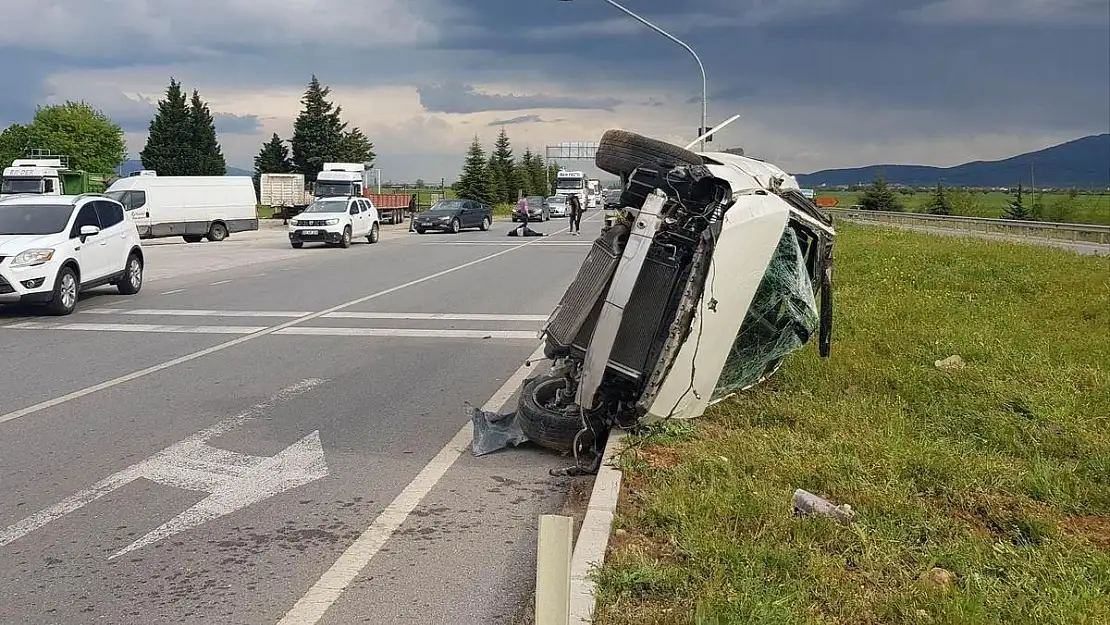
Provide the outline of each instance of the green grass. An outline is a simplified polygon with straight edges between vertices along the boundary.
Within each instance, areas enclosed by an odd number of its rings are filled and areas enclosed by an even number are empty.
[[[1083,193],[1069,202],[1065,193],[1045,193],[1043,199],[1045,210],[1043,220],[1093,224],[1110,224],[1110,194]],[[1002,192],[983,192],[952,189],[948,191],[953,202],[954,214],[973,217],[1000,218],[1013,196]],[[923,212],[925,205],[931,200],[931,193],[918,191],[911,195],[896,194],[908,211]],[[817,195],[835,197],[840,208],[847,208],[858,202],[860,192],[821,192]],[[1033,199],[1026,194],[1025,199],[1028,206]]]
[[[833,357],[820,360],[813,345],[789,357],[776,377],[690,423],[669,425],[637,437],[622,459],[626,477],[607,562],[599,571],[599,624],[726,624],[1021,623],[1072,625],[1110,622],[1110,259],[1080,256],[1047,248],[934,236],[844,223],[838,227]],[[792,516],[789,501],[797,487],[852,506],[857,514],[854,526]],[[936,566],[953,574],[953,584],[937,590],[918,580]],[[939,370],[933,363],[956,353],[967,362],[963,370]]]

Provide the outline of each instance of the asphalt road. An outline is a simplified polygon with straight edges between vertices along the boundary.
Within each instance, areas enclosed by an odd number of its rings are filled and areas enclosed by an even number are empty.
[[[471,457],[464,401],[497,409],[531,371],[522,365],[539,344],[535,334],[572,278],[599,223],[600,213],[590,212],[583,238],[557,233],[565,221],[534,226],[552,236],[532,239],[506,238],[510,224],[458,235],[388,233],[378,245],[357,244],[349,249],[290,249],[279,230],[234,237],[220,244],[148,244],[147,282],[138,297],[119,296],[110,287],[86,294],[70,318],[43,317],[30,310],[0,309],[0,581],[0,623],[415,623],[514,623],[533,588],[537,516],[562,506],[569,481],[547,475],[570,460],[527,446],[480,458]]]

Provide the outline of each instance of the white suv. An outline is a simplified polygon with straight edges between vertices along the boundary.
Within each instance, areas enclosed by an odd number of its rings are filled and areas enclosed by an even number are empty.
[[[51,314],[68,315],[74,311],[80,290],[110,284],[116,285],[120,293],[130,295],[138,293],[143,283],[144,257],[135,223],[125,217],[123,205],[99,193],[74,196],[21,195],[0,199],[0,304],[21,303],[44,303]]]
[[[293,248],[301,248],[305,242],[321,242],[331,245],[337,244],[345,248],[350,247],[353,238],[366,237],[369,243],[377,243],[380,236],[380,224],[378,211],[370,200],[360,197],[329,197],[316,200],[290,222],[289,231],[289,238]]]

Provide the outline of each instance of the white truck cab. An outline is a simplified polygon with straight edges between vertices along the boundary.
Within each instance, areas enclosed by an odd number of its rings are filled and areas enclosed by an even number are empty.
[[[567,198],[571,195],[576,195],[579,199],[581,207],[584,209],[588,207],[589,197],[588,180],[586,174],[581,171],[560,170],[556,176],[556,194]]]
[[[367,165],[360,163],[324,163],[322,171],[317,175],[314,191],[314,199],[318,200],[324,198],[330,197],[363,196],[365,191],[370,188],[370,169]]]
[[[62,194],[62,183],[60,173],[66,166],[61,159],[15,159],[11,166],[4,168],[2,182],[0,182],[0,194],[23,194],[52,195],[57,196]]]

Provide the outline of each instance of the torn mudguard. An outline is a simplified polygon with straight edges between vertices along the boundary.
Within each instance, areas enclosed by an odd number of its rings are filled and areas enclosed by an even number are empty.
[[[485,411],[466,402],[464,408],[473,427],[471,449],[473,456],[482,456],[509,447],[516,447],[530,440],[522,431],[517,417],[519,402],[513,402],[514,409],[508,413],[499,413]],[[521,389],[535,379],[533,375],[522,382]]]

